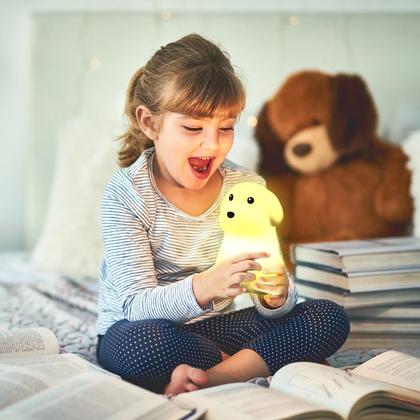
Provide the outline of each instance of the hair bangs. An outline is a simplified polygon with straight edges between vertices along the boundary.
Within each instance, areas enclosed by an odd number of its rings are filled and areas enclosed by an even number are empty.
[[[246,95],[242,84],[237,77],[231,70],[224,68],[220,69],[215,66],[201,66],[193,71],[185,72],[183,76],[178,78],[170,87],[171,95],[165,95],[168,100],[163,106],[167,111],[174,112],[186,115],[211,118],[215,116],[231,117],[235,117],[239,115],[245,106]]]

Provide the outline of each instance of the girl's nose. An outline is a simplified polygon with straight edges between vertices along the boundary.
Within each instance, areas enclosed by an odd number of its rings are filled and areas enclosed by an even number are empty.
[[[210,150],[217,150],[219,147],[219,134],[218,132],[216,133],[208,133],[203,137],[201,142],[200,145],[203,149]]]

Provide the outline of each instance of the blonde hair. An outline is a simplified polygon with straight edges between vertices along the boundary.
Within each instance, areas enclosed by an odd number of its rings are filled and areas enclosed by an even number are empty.
[[[223,51],[216,45],[197,34],[191,34],[160,48],[151,58],[144,67],[140,68],[131,78],[126,95],[125,112],[129,126],[127,131],[118,138],[123,142],[119,154],[119,164],[123,167],[131,165],[141,154],[146,149],[153,146],[153,142],[149,139],[140,128],[136,119],[136,110],[140,104],[146,106],[159,123],[159,118],[166,112],[173,112],[200,117],[211,117],[218,115],[229,117],[239,115],[245,104],[245,90],[243,84],[235,73],[227,53]]]

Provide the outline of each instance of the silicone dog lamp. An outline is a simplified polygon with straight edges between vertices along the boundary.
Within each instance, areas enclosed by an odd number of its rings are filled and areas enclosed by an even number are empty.
[[[276,231],[276,227],[280,224],[283,218],[283,209],[277,197],[270,191],[262,185],[251,182],[243,182],[236,185],[228,191],[221,202],[219,220],[220,226],[224,232],[224,236],[217,259],[218,262],[245,252],[269,252],[270,256],[256,260],[262,267],[260,272],[253,271],[257,279],[240,283],[242,287],[246,288],[248,293],[264,294],[268,293],[255,284],[261,277],[265,277],[265,283],[270,284],[269,279],[276,277],[285,270],[285,266]]]

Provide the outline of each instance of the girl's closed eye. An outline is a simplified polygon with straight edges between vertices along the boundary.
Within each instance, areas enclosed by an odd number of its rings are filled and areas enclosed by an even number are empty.
[[[202,130],[202,127],[195,127],[187,126],[183,125],[182,127],[186,130],[192,132],[198,132]],[[233,131],[234,131],[234,127],[232,126],[228,126],[230,127],[220,127],[220,130],[224,132]]]
[[[188,131],[197,132],[197,131],[201,131],[202,129],[202,127],[195,127],[183,125],[182,127]]]

